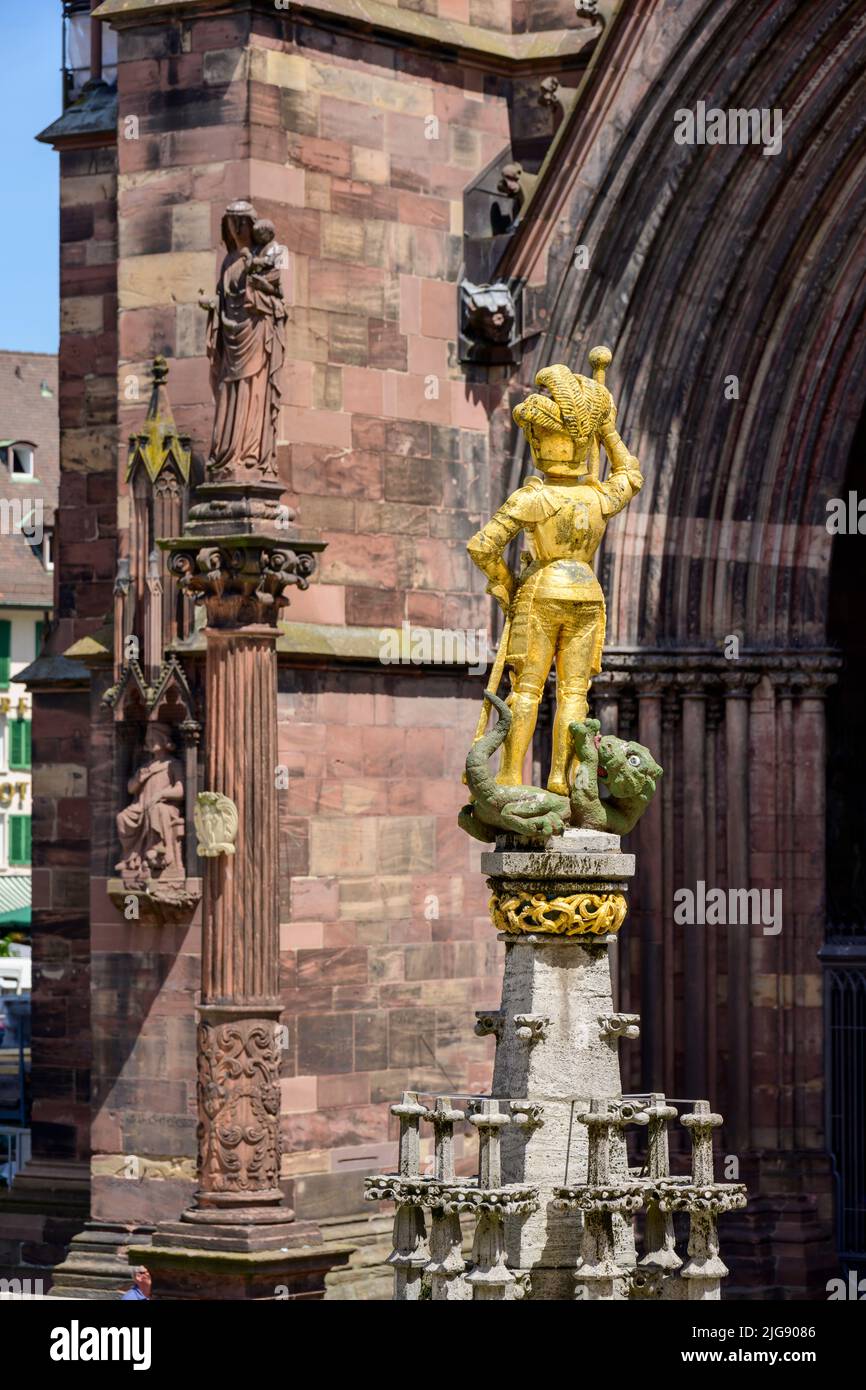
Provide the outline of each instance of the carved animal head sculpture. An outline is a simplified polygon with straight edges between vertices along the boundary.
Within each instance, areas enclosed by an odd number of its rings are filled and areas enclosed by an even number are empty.
[[[521,197],[521,183],[524,173],[523,166],[517,162],[510,162],[503,167],[497,187],[497,191],[516,199]]]
[[[648,802],[654,794],[658,779],[662,774],[662,769],[655,761],[647,748],[633,741],[626,742],[614,736],[597,734],[595,739],[598,752],[598,781],[607,788],[611,796],[620,801],[638,797]]]
[[[539,101],[541,105],[551,107],[557,105],[561,99],[559,93],[561,84],[559,80],[556,76],[548,76],[543,79],[540,85],[539,94]]]
[[[601,734],[598,720],[589,719],[568,725],[578,762],[570,795],[572,826],[607,831],[620,835],[628,834],[647,808],[655,792],[662,770],[646,747],[638,743]],[[600,787],[606,787],[609,793],[606,799],[600,797]]]
[[[505,283],[499,282],[489,285],[477,285],[465,280],[461,287],[463,303],[463,332],[470,341],[477,343],[509,344],[515,321],[515,305],[510,289]]]

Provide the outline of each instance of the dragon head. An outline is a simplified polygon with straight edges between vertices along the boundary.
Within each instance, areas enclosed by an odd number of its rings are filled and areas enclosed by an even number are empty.
[[[638,797],[648,802],[655,793],[657,780],[662,774],[662,769],[655,761],[647,748],[635,742],[622,740],[613,736],[596,734],[595,742],[598,753],[598,775],[600,784],[605,786],[615,799],[629,799]]]

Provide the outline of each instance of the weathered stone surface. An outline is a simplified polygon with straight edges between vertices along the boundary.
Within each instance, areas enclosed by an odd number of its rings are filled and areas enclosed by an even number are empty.
[[[481,857],[481,869],[492,877],[533,879],[602,880],[613,882],[628,879],[635,874],[635,855],[607,849],[597,850],[590,845],[585,848],[576,847],[567,837],[554,837],[566,846],[562,851],[551,850],[552,839],[545,851],[505,850],[483,853]],[[593,832],[575,832],[586,835]]]

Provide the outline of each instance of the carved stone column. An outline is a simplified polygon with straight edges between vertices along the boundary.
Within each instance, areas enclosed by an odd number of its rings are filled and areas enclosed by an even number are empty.
[[[736,671],[725,675],[725,739],[727,888],[748,888],[750,880],[750,802],[749,717],[751,692],[758,679],[754,673]],[[726,1111],[727,1141],[734,1150],[746,1149],[750,1138],[751,1080],[750,961],[748,927],[729,926],[727,930],[728,1082]]]
[[[675,890],[678,886],[676,867],[676,801],[675,790],[678,778],[679,752],[679,736],[682,713],[679,692],[673,684],[665,689],[662,704],[662,764],[665,769],[661,787],[662,809],[663,902],[665,906],[663,925],[663,971],[666,991],[673,993],[679,943],[679,937],[670,907]],[[677,1071],[676,1043],[677,1023],[676,1011],[669,1007],[663,1011],[663,1078],[668,1092],[676,1093],[675,1082]]]
[[[443,1206],[431,1208],[431,1221],[429,1242],[430,1260],[425,1269],[430,1279],[431,1301],[463,1301],[472,1296],[472,1289],[463,1278],[466,1268],[462,1253],[462,1234],[458,1212],[452,1207]],[[434,1178],[437,1183],[449,1184],[454,1182],[455,1174],[453,1144],[454,1125],[464,1119],[463,1111],[453,1109],[449,1097],[437,1097],[433,1107],[426,1115],[434,1130]]]
[[[249,1253],[284,1252],[319,1236],[312,1224],[295,1225],[280,1188],[279,992],[278,827],[276,796],[276,621],[285,588],[293,582],[305,588],[319,544],[254,535],[206,545],[186,537],[171,543],[171,569],[183,588],[206,606],[206,792],[201,795],[218,819],[224,811],[231,824],[221,827],[197,821],[200,854],[205,858],[201,999],[198,1032],[198,1189],[193,1206],[176,1222],[161,1226],[147,1263],[162,1263],[162,1250],[208,1249]],[[164,1276],[165,1297],[183,1297]],[[208,1297],[237,1297],[243,1294],[208,1290]],[[267,1297],[260,1282],[248,1296]],[[155,1296],[161,1294],[154,1270]],[[271,1274],[274,1290],[281,1281]]]
[[[682,711],[683,801],[689,809],[689,831],[683,842],[684,883],[695,893],[700,880],[706,882],[706,824],[704,747],[705,737],[706,697],[703,674],[691,672],[680,678],[683,688]],[[687,1095],[701,1094],[705,1090],[707,1073],[706,1012],[706,972],[707,950],[705,924],[693,924],[683,933],[683,963],[687,987],[684,998],[684,1018],[686,1045],[684,1051],[684,1086]]]
[[[259,1220],[263,1209],[279,1204],[279,1064],[276,1029],[280,1015],[277,889],[278,835],[274,771],[276,764],[276,660],[273,629],[249,627],[244,632],[207,630],[206,702],[209,722],[216,736],[207,741],[206,787],[222,791],[237,807],[239,824],[248,826],[234,854],[206,858],[205,876],[206,927],[202,943],[202,987],[198,1042],[199,1080],[199,1191],[196,1202],[202,1211],[236,1208],[245,1219]]]
[[[652,1087],[661,1087],[664,1073],[663,1050],[663,1012],[665,1004],[663,944],[665,909],[663,891],[663,838],[662,805],[660,799],[643,818],[638,831],[641,863],[644,868],[641,889],[641,993],[643,1084]],[[638,736],[640,743],[652,749],[660,749],[662,744],[662,706],[665,681],[655,673],[635,673],[635,682],[638,699]]]

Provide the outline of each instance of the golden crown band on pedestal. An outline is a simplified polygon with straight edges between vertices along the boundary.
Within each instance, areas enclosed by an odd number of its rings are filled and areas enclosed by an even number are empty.
[[[620,893],[579,893],[550,897],[536,891],[513,889],[505,893],[493,893],[488,904],[493,925],[505,934],[532,933],[570,936],[579,935],[604,935],[618,932],[627,914],[626,897]]]

